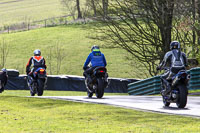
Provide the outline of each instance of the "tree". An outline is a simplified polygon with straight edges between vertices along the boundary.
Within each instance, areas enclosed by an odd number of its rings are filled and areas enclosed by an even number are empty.
[[[69,11],[70,15],[72,15],[73,19],[75,19],[76,5],[75,1],[73,0],[61,0],[61,4],[62,4],[64,8],[64,12],[67,12],[68,13]]]
[[[75,20],[75,13],[77,10],[78,15],[78,19],[82,18],[82,15],[80,7],[80,1],[78,0],[74,1],[76,0],[61,0],[61,4],[63,5],[66,10],[70,12],[70,16],[71,14]]]
[[[9,46],[7,42],[6,42],[4,38],[1,40],[0,41],[0,68],[4,68],[6,64],[7,57],[9,50]]]
[[[95,4],[95,0],[91,0],[91,4],[94,12],[94,17],[96,17],[97,13],[96,5]]]
[[[194,25],[197,36],[197,42],[199,43],[197,43],[200,47],[200,0],[197,0],[193,2],[196,2],[194,5],[196,9],[197,13],[195,24],[195,27]]]
[[[106,17],[108,13],[108,0],[102,0],[103,13],[104,17]]]
[[[81,19],[82,18],[82,14],[80,8],[80,1],[78,0],[76,0],[76,3],[78,15],[78,19]]]
[[[60,72],[62,65],[63,60],[67,57],[67,55],[64,48],[63,48],[59,42],[58,40],[53,47],[52,45],[49,49],[49,51],[47,55],[48,69],[50,74],[53,74],[54,71],[56,75],[57,73],[57,75],[61,73]]]
[[[103,34],[100,39],[108,41],[108,44],[112,44],[112,46],[116,47],[116,45],[124,49],[131,54],[133,58],[135,58],[142,63],[144,67],[148,70],[150,75],[156,75],[157,73],[155,69],[157,65],[159,60],[161,60],[166,52],[169,51],[169,45],[171,41],[172,25],[174,6],[174,0],[134,0],[136,1],[130,0],[116,0],[112,4],[108,5],[113,9],[108,16],[104,18],[102,22],[106,25],[106,28],[100,29]]]

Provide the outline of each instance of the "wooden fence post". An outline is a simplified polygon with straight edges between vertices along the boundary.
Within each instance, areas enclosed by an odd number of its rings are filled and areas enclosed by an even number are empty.
[[[65,18],[65,24],[67,24],[67,15]]]
[[[7,29],[8,27],[7,31],[8,29],[8,35],[10,32],[10,27],[8,25]]]
[[[29,27],[30,27],[30,23],[28,21],[28,30],[30,30]]]
[[[46,21],[47,21],[45,18],[45,29],[47,25]]]

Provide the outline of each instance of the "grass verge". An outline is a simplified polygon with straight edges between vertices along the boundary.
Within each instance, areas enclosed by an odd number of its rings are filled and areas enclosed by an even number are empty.
[[[44,92],[43,96],[87,96],[87,92],[75,91],[54,91],[44,90]],[[0,95],[3,96],[19,96],[21,97],[30,96],[30,91],[28,90],[6,90],[1,94]],[[112,95],[129,95],[126,93],[104,93],[105,96]]]
[[[29,132],[27,133],[35,132],[52,133],[57,132],[61,133],[66,132],[70,132],[76,133],[85,132],[89,133],[90,132],[94,133],[95,132],[100,133],[105,132],[120,133],[124,132],[137,133],[161,133],[166,132],[164,133],[178,132],[176,133],[185,132],[200,132],[200,126],[199,128],[200,121],[199,119],[179,116],[171,115],[167,115],[152,113],[136,111],[130,109],[126,109],[105,105],[85,103],[77,103],[66,101],[45,99],[29,98],[17,96],[13,96],[10,92],[14,93],[16,91],[6,91],[1,94],[0,101],[1,106],[0,109],[0,132]],[[51,93],[50,91],[45,93]],[[69,94],[72,95],[71,91]]]

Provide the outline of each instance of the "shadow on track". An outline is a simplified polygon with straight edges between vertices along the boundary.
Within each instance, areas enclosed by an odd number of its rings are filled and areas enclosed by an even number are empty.
[[[183,108],[173,107],[169,107],[163,106],[163,109],[170,110],[191,110],[188,108]]]

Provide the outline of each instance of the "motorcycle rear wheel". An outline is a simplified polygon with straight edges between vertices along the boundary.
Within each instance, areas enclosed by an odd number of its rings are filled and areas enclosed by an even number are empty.
[[[38,96],[42,96],[43,95],[44,83],[43,79],[37,79],[37,83],[38,85],[37,90],[37,94]]]
[[[185,85],[179,84],[181,85],[178,85],[179,92],[178,99],[176,103],[179,109],[180,108],[184,108],[186,106],[187,102],[187,96],[188,92],[187,91],[187,87]]]
[[[97,81],[97,88],[95,93],[97,98],[102,98],[104,94],[104,82],[102,78],[98,78]]]

